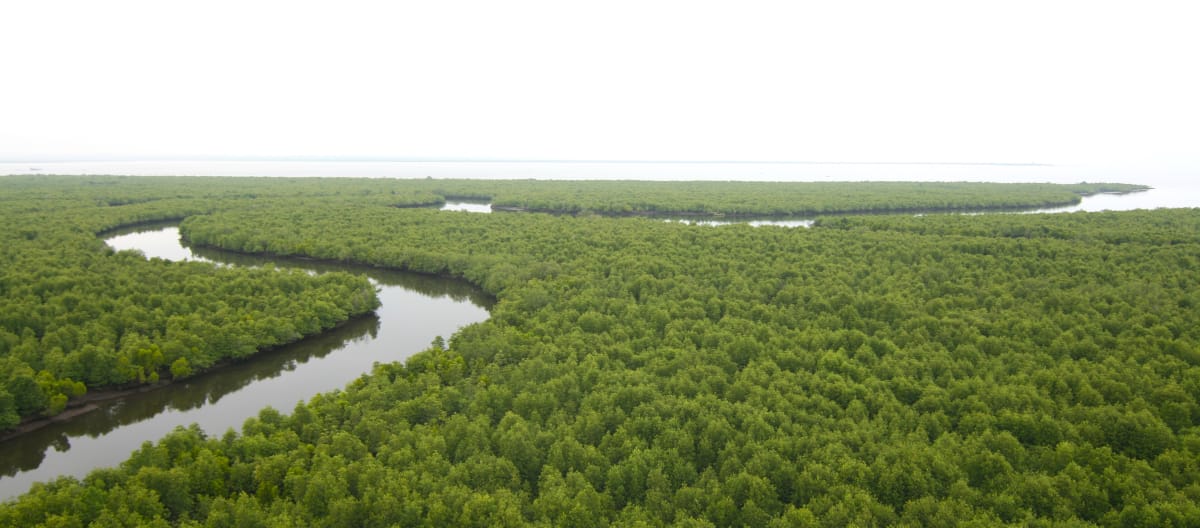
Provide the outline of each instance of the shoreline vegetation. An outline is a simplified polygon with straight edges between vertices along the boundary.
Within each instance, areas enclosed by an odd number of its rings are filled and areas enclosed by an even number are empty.
[[[0,443],[13,439],[40,429],[51,424],[70,420],[99,409],[98,404],[164,388],[174,383],[202,375],[218,375],[222,369],[250,360],[260,355],[267,354],[286,347],[302,344],[306,341],[319,338],[331,331],[342,327],[358,319],[371,317],[376,312],[372,311],[353,315],[348,318],[316,333],[303,336],[296,340],[260,348],[253,355],[236,358],[224,358],[203,369],[194,369],[188,376],[180,378],[171,378],[169,369],[165,369],[161,372],[158,381],[145,383],[132,383],[122,386],[105,386],[90,388],[87,393],[68,401],[65,409],[60,413],[49,416],[28,416],[23,418],[20,424],[10,429],[0,432]],[[162,222],[151,222],[144,224],[121,226],[118,230],[158,224]]]
[[[1076,205],[1085,196],[1101,193],[1129,193],[1149,190],[1148,185],[1093,183],[1065,184],[946,182],[811,182],[785,183],[761,182],[524,181],[492,181],[433,180],[429,189],[444,200],[489,201],[494,211],[621,216],[756,218],[873,214],[1009,211]]]
[[[1200,209],[1037,215],[839,216],[807,229],[697,229],[690,225],[597,215],[468,215],[397,206],[466,195],[579,211],[670,210],[733,215],[766,210],[840,210],[849,200],[871,210],[936,205],[1033,203],[1074,193],[1072,186],[1007,184],[746,185],[667,182],[483,182],[98,177],[10,179],[1,190],[0,344],[10,409],[21,408],[12,387],[40,386],[41,370],[71,365],[65,345],[90,341],[112,347],[111,372],[136,374],[150,342],[175,336],[146,327],[159,310],[215,295],[230,310],[279,289],[280,308],[327,303],[320,279],[279,270],[245,277],[232,291],[203,286],[237,281],[238,273],[204,264],[169,263],[105,249],[93,234],[122,224],[182,216],[180,235],[198,245],[454,276],[474,284],[497,300],[490,317],[401,363],[381,364],[342,390],[317,396],[285,414],[271,408],[220,438],[183,427],[139,449],[121,466],[40,485],[0,508],[0,525],[98,524],[213,525],[852,525],[1187,525],[1200,523],[1200,296]],[[63,332],[93,305],[120,307],[119,331]],[[299,323],[279,315],[257,333]],[[178,300],[154,296],[174,288],[186,294]],[[218,328],[245,328],[239,315]],[[202,312],[229,315],[214,304]],[[348,313],[323,307],[329,318]]]

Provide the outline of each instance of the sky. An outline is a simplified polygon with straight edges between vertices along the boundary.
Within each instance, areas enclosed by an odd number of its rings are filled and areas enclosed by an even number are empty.
[[[1200,2],[1011,1],[791,2],[618,1],[389,2],[43,0],[0,5],[0,158],[8,161],[105,158],[304,157],[715,160],[902,162],[1157,164],[1200,169],[1200,30]]]

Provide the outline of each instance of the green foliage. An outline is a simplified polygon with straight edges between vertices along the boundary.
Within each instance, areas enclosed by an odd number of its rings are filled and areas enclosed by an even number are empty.
[[[6,390],[0,390],[0,430],[8,429],[14,427],[20,423],[20,416],[17,411],[16,399]]]
[[[973,525],[1186,526],[1200,524],[1200,310],[1200,209],[1059,215],[871,217],[828,220],[811,229],[693,226],[635,218],[475,215],[388,207],[371,194],[357,208],[333,194],[322,196],[260,198],[250,207],[211,207],[209,214],[190,214],[180,229],[194,243],[245,251],[295,255],[459,276],[485,288],[499,299],[489,321],[465,329],[402,364],[380,365],[342,391],[320,395],[285,415],[270,409],[220,439],[183,429],[143,448],[121,467],[39,486],[20,500],[0,507],[0,525],[103,524],[119,518],[142,524],[361,526],[459,525],[914,526]],[[112,343],[133,352],[129,366],[154,355],[153,347],[132,336]],[[20,332],[5,341],[12,351],[25,345]]]
[[[180,379],[192,375],[193,371],[186,357],[180,357],[173,362],[172,362],[169,368],[171,375],[173,379]]]

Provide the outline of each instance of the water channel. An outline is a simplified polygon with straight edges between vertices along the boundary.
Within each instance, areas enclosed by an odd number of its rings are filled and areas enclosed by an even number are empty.
[[[482,292],[460,281],[375,269],[331,265],[299,260],[274,260],[182,245],[175,225],[158,225],[111,233],[105,241],[116,250],[139,250],[148,258],[207,261],[223,265],[288,267],[304,269],[314,273],[336,270],[363,273],[376,285],[382,305],[373,316],[360,317],[339,328],[305,340],[181,382],[99,403],[95,410],[66,421],[58,422],[0,443],[0,500],[8,500],[26,492],[33,483],[64,476],[82,477],[95,468],[118,465],[145,441],[155,441],[176,427],[196,423],[211,436],[223,434],[228,428],[240,429],[243,422],[267,405],[289,414],[296,404],[322,392],[339,389],[370,370],[375,362],[400,361],[428,347],[437,336],[448,338],[462,326],[487,319],[491,300]]]
[[[1072,205],[998,211],[984,209],[971,211],[949,212],[932,212],[927,214],[1026,214],[1119,211],[1174,206],[1164,198],[1165,194],[1156,189],[1149,190],[1120,193],[1100,193],[1082,196],[1080,202]],[[809,228],[815,224],[817,217],[813,216],[802,217],[792,216],[722,218],[702,217],[675,217],[665,216],[662,220],[701,226],[717,226],[735,224],[747,224],[753,226],[772,226],[793,228],[800,227]],[[440,209],[446,211],[457,211],[477,213],[493,213],[490,203],[479,201],[448,201]],[[1200,190],[1194,190],[1192,198],[1200,200]],[[884,212],[876,214],[897,214]],[[926,213],[917,213],[921,216]]]

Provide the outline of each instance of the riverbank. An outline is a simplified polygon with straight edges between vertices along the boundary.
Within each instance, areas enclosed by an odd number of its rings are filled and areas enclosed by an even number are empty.
[[[278,261],[295,261],[310,265],[334,267],[342,271],[368,273],[377,271],[408,274],[434,279],[461,282],[483,293],[489,306],[497,300],[495,294],[461,276],[446,272],[438,273],[431,273],[418,270],[388,266],[367,264],[358,261],[321,258],[302,255],[283,255],[266,252],[248,252],[233,250],[211,245],[196,243],[185,238],[188,247],[202,251],[218,251],[226,254],[250,258]]]
[[[99,404],[139,394],[155,391],[199,376],[218,373],[222,370],[256,359],[261,356],[287,347],[294,346],[316,339],[358,320],[375,316],[375,310],[365,313],[353,315],[347,319],[313,334],[306,335],[296,340],[259,349],[253,354],[240,358],[227,358],[219,360],[209,367],[195,372],[186,377],[175,379],[162,379],[169,371],[160,372],[160,381],[116,387],[102,387],[70,401],[64,411],[52,416],[36,416],[23,418],[21,423],[14,428],[0,433],[0,444],[33,432],[53,424],[64,423],[99,409]]]
[[[148,259],[208,262],[219,266],[288,268],[312,273],[345,272],[366,276],[374,285],[380,304],[372,316],[351,318],[335,328],[207,370],[202,374],[150,387],[128,388],[120,394],[91,392],[93,408],[73,409],[73,415],[43,421],[37,429],[4,441],[0,465],[0,501],[25,493],[32,484],[67,476],[82,478],[95,468],[119,465],[143,441],[162,437],[177,428],[196,425],[214,438],[231,429],[239,431],[246,420],[268,406],[285,414],[317,394],[345,388],[347,384],[372,371],[375,365],[405,360],[412,354],[427,349],[438,336],[448,339],[464,325],[486,320],[494,298],[463,281],[368,266],[290,258],[263,259],[247,255],[181,245],[181,238],[173,222],[159,222],[124,230],[106,230],[105,242],[116,251],[138,251]]]
[[[841,209],[817,212],[783,213],[772,214],[719,212],[635,210],[631,211],[585,210],[542,208],[488,204],[491,211],[509,213],[537,213],[570,216],[592,215],[622,218],[636,217],[686,221],[716,221],[721,223],[752,222],[756,221],[773,222],[799,220],[810,221],[820,217],[912,214],[916,215],[935,214],[969,214],[1054,212],[1081,205],[1084,198],[1099,196],[1118,197],[1150,191],[1153,187],[1142,186],[1129,190],[1099,190],[1092,192],[1079,192],[1073,200],[1009,206],[977,207],[908,207],[861,209]]]
[[[1084,198],[1100,194],[1128,194],[1152,190],[1148,185],[1095,183],[1055,184],[999,184],[976,182],[845,182],[784,184],[756,182],[693,182],[680,186],[670,186],[655,182],[589,182],[574,182],[574,187],[557,183],[521,187],[516,184],[497,195],[490,208],[497,212],[530,212],[563,215],[593,215],[617,217],[752,219],[809,218],[817,216],[1013,212],[1024,212],[1079,205]]]

